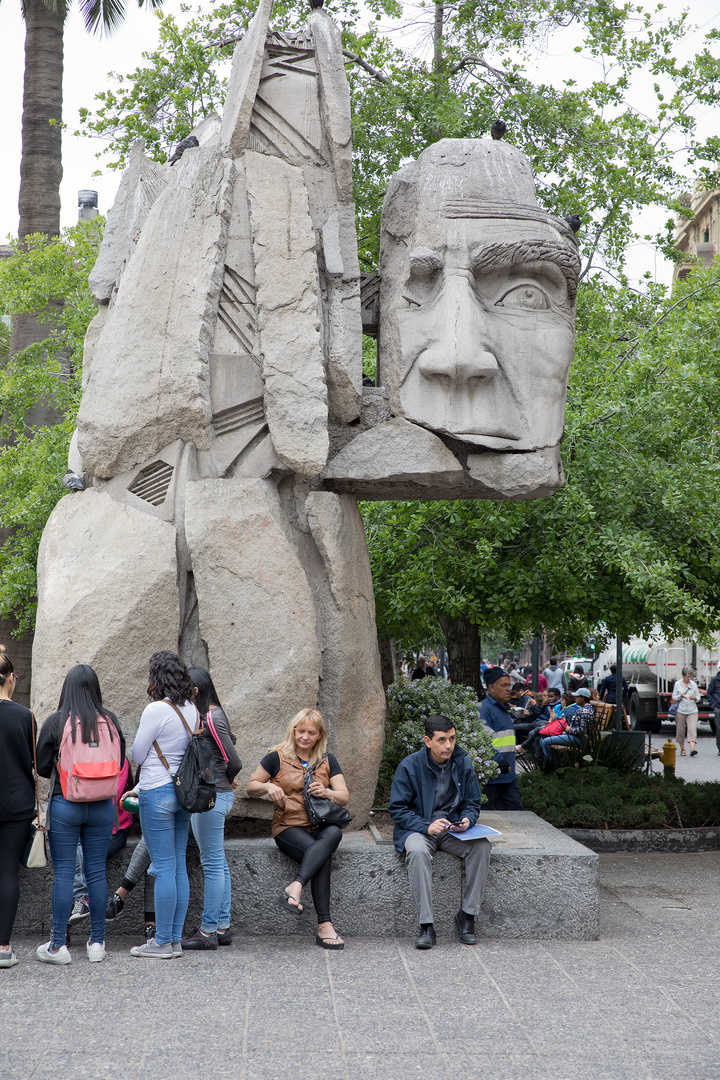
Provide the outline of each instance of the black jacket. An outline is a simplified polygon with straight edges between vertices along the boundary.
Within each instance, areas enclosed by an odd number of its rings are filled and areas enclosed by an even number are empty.
[[[432,818],[437,781],[437,777],[427,762],[428,750],[424,747],[420,750],[403,759],[398,766],[392,783],[388,811],[394,823],[393,843],[397,851],[403,851],[405,840],[410,832],[417,832],[427,835]],[[452,758],[452,777],[457,787],[459,796],[455,812],[457,822],[467,817],[471,827],[476,824],[481,805],[481,791],[469,757],[463,749],[456,745]]]
[[[1,699],[0,704],[0,821],[16,821],[33,818],[35,806],[35,785],[33,775],[33,746],[36,735],[36,727],[30,710],[8,699]]]

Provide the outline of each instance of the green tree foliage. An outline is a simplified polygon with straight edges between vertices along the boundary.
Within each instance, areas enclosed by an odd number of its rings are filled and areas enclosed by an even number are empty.
[[[632,633],[648,633],[657,622],[668,635],[705,637],[720,628],[720,374],[717,326],[720,315],[720,266],[695,272],[671,294],[654,286],[645,295],[595,280],[580,290],[576,358],[571,371],[563,452],[566,486],[549,498],[516,503],[471,501],[364,504],[363,511],[372,565],[380,636],[406,643],[433,637],[440,612],[449,618],[468,617],[477,625],[504,629],[514,640],[546,630],[558,647],[571,647],[602,625],[626,638]]]
[[[690,61],[679,63],[673,51],[690,29],[688,18],[666,19],[662,9],[650,14],[631,2],[615,6],[603,0],[524,0],[489,3],[422,3],[412,14],[396,0],[371,0],[361,20],[355,0],[329,0],[325,9],[342,25],[352,100],[356,198],[361,266],[369,271],[377,266],[380,206],[390,174],[438,138],[487,136],[492,121],[501,114],[508,124],[507,141],[527,152],[537,176],[540,201],[555,214],[578,213],[583,217],[582,242],[586,273],[599,255],[607,266],[620,267],[633,233],[632,213],[651,204],[681,209],[678,197],[687,183],[681,171],[689,167],[712,185],[720,153],[720,139],[702,141],[696,136],[696,115],[720,101],[720,64],[707,45]],[[123,165],[133,139],[144,136],[151,154],[164,161],[168,147],[186,136],[200,119],[222,106],[232,48],[256,7],[238,0],[198,14],[181,29],[173,17],[161,15],[160,45],[133,74],[115,77],[116,89],[98,94],[96,110],[82,110],[85,133],[105,139],[112,165]],[[561,76],[552,85],[534,81],[529,74],[538,55],[571,25],[587,77],[584,86]],[[271,24],[278,29],[296,29],[303,23],[305,10],[284,0],[276,0]],[[654,104],[640,111],[632,101],[639,81]],[[658,240],[666,251],[671,250],[671,227]]]
[[[458,743],[470,756],[474,770],[481,784],[498,775],[492,745],[492,733],[479,721],[477,697],[472,688],[448,683],[440,678],[428,677],[414,682],[398,681],[388,688],[387,695],[386,739],[375,798],[376,805],[387,804],[394,774],[401,760],[422,747],[426,720],[429,715],[443,714],[455,723]]]
[[[58,500],[67,491],[61,483],[80,399],[83,341],[88,324],[98,308],[88,289],[88,278],[102,233],[102,218],[67,229],[52,241],[42,233],[26,237],[22,246],[15,244],[15,255],[0,264],[0,309],[12,316],[17,312],[35,312],[48,326],[48,337],[14,355],[0,370],[0,400],[2,407],[0,462],[0,530],[5,538],[0,547],[0,611],[18,618],[21,631],[33,628],[36,600],[36,562],[40,538],[45,522]],[[35,430],[28,427],[27,416],[37,402],[50,400],[58,411],[58,423]]]

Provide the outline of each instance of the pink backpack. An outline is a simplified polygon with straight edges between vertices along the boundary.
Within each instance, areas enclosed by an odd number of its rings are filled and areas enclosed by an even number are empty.
[[[76,742],[72,741],[72,725],[70,717],[66,722],[60,743],[57,767],[63,795],[67,801],[80,802],[98,801],[117,797],[120,768],[121,748],[119,733],[115,730],[111,733],[110,721],[98,715],[98,741],[87,744],[82,741],[80,723],[76,719]]]

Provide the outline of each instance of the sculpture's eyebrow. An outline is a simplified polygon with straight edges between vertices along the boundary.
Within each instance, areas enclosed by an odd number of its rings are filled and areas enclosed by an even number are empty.
[[[423,276],[430,275],[443,268],[443,259],[438,253],[426,248],[419,248],[412,251],[409,256],[410,271],[413,276]]]
[[[546,262],[551,262],[559,268],[566,280],[570,300],[574,302],[577,292],[578,277],[580,270],[580,259],[578,253],[561,243],[545,240],[526,240],[484,246],[472,256],[472,268],[474,272]]]

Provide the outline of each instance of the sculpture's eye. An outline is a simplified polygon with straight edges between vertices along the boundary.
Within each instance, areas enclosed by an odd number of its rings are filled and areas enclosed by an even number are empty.
[[[514,287],[504,294],[495,306],[501,306],[509,309],[529,311],[546,310],[550,305],[547,295],[541,287],[535,284],[526,283]]]

